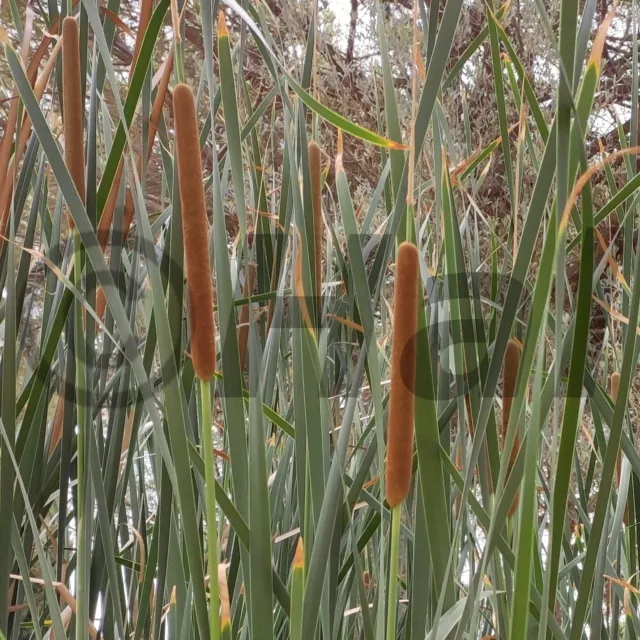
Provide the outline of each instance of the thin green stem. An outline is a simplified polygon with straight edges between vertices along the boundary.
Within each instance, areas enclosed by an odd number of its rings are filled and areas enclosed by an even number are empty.
[[[397,578],[399,559],[400,528],[401,520],[401,513],[402,503],[393,507],[391,514],[391,546],[390,553],[389,576],[388,611],[386,640],[395,640],[396,636],[397,604],[397,587],[398,583]]]
[[[220,640],[220,631],[219,594],[217,573],[218,569],[218,553],[215,490],[215,465],[211,430],[212,424],[211,401],[211,381],[200,380],[200,409],[203,455],[205,466],[205,493],[207,528],[210,606],[209,614],[210,630],[210,640]]]
[[[76,403],[78,431],[77,436],[77,537],[76,541],[77,571],[76,585],[77,601],[76,640],[84,640],[86,637],[89,619],[88,602],[89,587],[88,560],[89,547],[87,535],[90,531],[90,525],[88,521],[91,511],[86,502],[88,494],[85,451],[87,439],[85,415],[85,381],[84,358],[80,351],[85,348],[82,306],[80,302],[76,300],[75,309],[75,341],[76,381]],[[78,230],[74,229],[73,233],[74,251],[74,277],[76,289],[81,290],[82,272],[82,248],[80,236]]]

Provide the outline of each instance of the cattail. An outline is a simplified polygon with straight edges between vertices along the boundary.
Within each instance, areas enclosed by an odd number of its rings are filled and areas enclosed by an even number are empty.
[[[365,588],[369,588],[370,584],[370,574],[368,570],[364,570],[366,571],[363,571],[363,580]]]
[[[16,89],[11,99],[11,106],[5,124],[2,140],[0,144],[0,184],[3,184],[8,175],[9,161],[11,156],[14,136],[16,128],[20,103],[18,90]],[[39,48],[27,69],[27,77],[31,86],[33,86],[36,80],[39,63],[44,54]],[[22,58],[26,63],[26,54],[28,50],[28,41],[23,41],[23,46],[21,54]],[[24,37],[28,37],[26,30]]]
[[[142,0],[140,10],[139,20],[133,54],[130,69],[132,75],[135,67],[147,29],[149,23],[153,12],[153,0]]]
[[[386,499],[391,508],[399,505],[405,498],[409,491],[412,473],[414,418],[414,399],[416,355],[419,272],[419,259],[417,247],[404,241],[398,248],[395,287],[393,337],[391,360],[391,377],[388,433],[386,479]]]
[[[84,110],[82,96],[80,56],[79,49],[79,31],[78,24],[75,19],[69,16],[64,19],[62,29],[63,49],[62,78],[63,90],[65,153],[65,162],[78,192],[84,203],[85,197],[85,179],[83,129]],[[75,224],[69,215],[69,224],[72,228]]]
[[[99,245],[104,253],[107,244],[109,232],[112,223],[124,168],[124,157],[121,157],[106,201],[98,224],[97,235]],[[152,14],[153,6],[153,0],[143,0],[141,5],[138,25],[134,47],[134,51],[130,65],[130,78],[132,77],[148,25]],[[149,135],[149,142],[152,147],[156,131],[155,129],[152,131],[150,126]],[[138,160],[138,174],[141,174],[141,160],[142,156],[139,153]]]
[[[159,82],[149,120],[147,156],[147,162],[151,156],[158,126],[166,97],[173,67],[174,53],[174,48],[171,47],[164,65],[163,74]],[[139,158],[139,173],[141,173],[141,167],[142,153]]]
[[[620,372],[613,372],[610,377],[610,387],[611,397],[615,405],[617,399],[619,390],[620,380]]]
[[[118,196],[122,176],[124,167],[124,160],[122,156],[119,162],[99,221],[96,234],[100,248],[104,252],[108,243],[109,233],[112,223]]]
[[[309,164],[310,168],[312,200],[314,224],[315,277],[315,294],[318,313],[321,299],[322,269],[323,228],[322,213],[322,188],[321,177],[322,169],[320,148],[316,142],[312,140],[308,146]]]
[[[191,339],[191,350],[194,369],[197,376],[203,380],[209,379],[215,371],[216,362],[212,282],[208,245],[208,228],[200,153],[198,125],[194,97],[189,87],[185,84],[179,84],[175,87],[173,96],[178,173],[182,215],[189,308],[189,323]]]
[[[244,371],[246,360],[249,331],[249,316],[251,304],[249,301],[247,304],[243,305],[241,309],[238,333],[238,339],[241,371]],[[243,297],[248,299],[253,292],[255,284],[256,272],[256,266],[253,262],[248,264],[248,272],[245,277],[243,292]]]
[[[132,193],[130,188],[126,188],[124,211],[121,242],[124,243],[128,235],[135,213],[135,206]]]
[[[13,157],[10,162],[4,180],[1,166],[0,169],[0,182],[2,186],[0,192],[0,235],[6,236],[12,199],[13,189],[16,172],[30,136],[32,127],[30,118],[25,114],[17,141],[14,147]],[[51,52],[44,69],[35,82],[34,93],[38,102],[41,100],[56,62],[57,57],[62,47],[62,42],[59,38],[57,43]],[[44,54],[39,47],[29,66],[28,73],[30,83],[33,84],[31,79],[38,69],[39,62]],[[8,122],[1,148],[7,140],[10,152],[13,135],[9,130],[10,122]],[[0,236],[0,250],[3,244],[3,238]]]
[[[521,350],[519,342],[513,339],[508,341],[503,363],[503,385],[502,408],[502,434],[503,446],[506,439],[516,381],[519,367]],[[507,475],[508,479],[520,449],[520,440],[517,428],[512,449],[510,454]],[[508,515],[512,515],[517,509],[519,502],[519,490],[515,496]]]
[[[121,243],[125,242],[131,226],[135,212],[134,200],[130,188],[127,188],[126,193],[125,200]],[[103,290],[101,287],[98,291],[96,303],[96,313],[99,318],[102,319],[106,305],[106,298]]]

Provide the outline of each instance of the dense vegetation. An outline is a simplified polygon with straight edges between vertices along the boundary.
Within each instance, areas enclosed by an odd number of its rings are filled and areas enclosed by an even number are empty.
[[[98,638],[414,639],[635,638],[639,636],[640,462],[636,439],[640,251],[636,251],[638,207],[638,19],[637,0],[610,6],[596,0],[496,4],[471,0],[350,0],[345,24],[343,3],[262,0],[9,2],[0,8],[3,94],[0,158],[0,638]]]

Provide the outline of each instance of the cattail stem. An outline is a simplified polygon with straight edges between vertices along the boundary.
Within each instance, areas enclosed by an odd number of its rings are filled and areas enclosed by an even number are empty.
[[[188,296],[189,300],[189,325],[191,337],[191,353],[195,373],[202,380],[208,380],[214,374],[216,361],[212,281],[208,242],[208,224],[206,212],[199,142],[198,124],[193,94],[186,84],[178,84],[174,90],[174,106],[178,172],[182,215]]]
[[[211,399],[211,381],[200,379],[200,401],[201,431],[204,463],[205,467],[205,504],[207,527],[207,544],[210,600],[209,609],[209,621],[211,640],[219,640],[221,628],[219,609],[219,592],[217,571],[218,567],[218,555],[217,524],[215,494],[215,465],[211,432],[212,424]]]
[[[321,310],[322,280],[322,260],[323,238],[322,203],[322,184],[321,179],[322,169],[320,148],[316,142],[312,140],[308,146],[308,150],[310,173],[314,228],[314,256],[315,260],[314,273],[316,308],[318,316]]]
[[[389,575],[389,591],[388,602],[387,623],[386,640],[395,640],[396,636],[396,630],[398,595],[398,577],[400,530],[402,505],[401,503],[393,507],[391,514],[391,527]]]
[[[391,360],[391,376],[387,452],[386,481],[386,500],[391,507],[395,507],[405,499],[409,491],[412,474],[413,440],[415,404],[415,379],[419,270],[419,260],[417,248],[406,241],[399,246],[396,269],[393,338]]]
[[[74,18],[68,16],[64,19],[62,29],[63,51],[62,74],[64,116],[65,162],[78,192],[84,203],[86,195],[83,131],[84,110],[82,97],[81,70],[79,43],[79,29],[78,24]],[[68,219],[70,227],[74,227],[73,218],[69,214]]]
[[[513,399],[520,361],[521,350],[520,345],[517,341],[512,339],[508,342],[503,363],[502,434],[503,447],[506,449],[506,441]],[[520,439],[517,426],[513,443],[509,455],[509,460],[507,474],[508,479],[520,449]],[[517,491],[509,511],[508,515],[513,515],[517,509],[519,502],[519,491]]]
[[[89,604],[88,600],[89,584],[89,556],[91,527],[92,505],[87,499],[90,494],[90,477],[87,471],[87,455],[86,392],[86,386],[84,360],[80,351],[85,345],[83,321],[83,307],[77,299],[75,305],[75,320],[77,419],[77,462],[78,494],[76,570],[77,574],[76,585],[77,600],[76,621],[76,640],[85,640],[89,623]],[[74,253],[74,275],[75,285],[80,292],[82,284],[82,247],[79,233],[75,227],[73,231]]]

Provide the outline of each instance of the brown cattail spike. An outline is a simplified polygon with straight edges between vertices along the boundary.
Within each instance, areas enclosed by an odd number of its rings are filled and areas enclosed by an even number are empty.
[[[503,385],[502,408],[502,436],[503,446],[506,439],[512,404],[520,360],[521,350],[520,343],[513,339],[508,341],[503,363]],[[520,449],[520,440],[518,431],[516,430],[513,446],[510,453],[507,477],[508,477],[514,464]],[[515,496],[508,515],[512,515],[517,509],[519,502],[519,491]]]
[[[620,382],[620,372],[615,372],[611,374],[610,381],[610,385],[611,397],[614,403],[617,402],[618,395]]]
[[[216,361],[213,310],[212,280],[208,246],[208,224],[205,203],[197,117],[194,98],[190,88],[185,84],[177,84],[173,93],[178,173],[182,215],[189,308],[189,321],[192,359],[195,372],[200,379],[207,380],[214,374]]]
[[[311,183],[312,200],[314,224],[315,277],[315,294],[318,308],[321,300],[322,268],[323,228],[322,213],[322,187],[321,176],[322,172],[321,153],[320,148],[316,142],[312,140],[308,145],[308,149]]]
[[[84,203],[85,197],[85,177],[83,131],[83,123],[84,113],[81,82],[81,72],[79,46],[79,31],[78,24],[74,18],[66,17],[63,22],[62,31],[63,47],[62,82],[63,86],[64,130],[65,162],[78,192]],[[73,228],[73,220],[69,215],[69,224]]]
[[[386,473],[386,499],[391,508],[399,505],[409,493],[412,474],[415,375],[417,336],[418,290],[420,280],[419,271],[419,255],[416,247],[404,241],[398,248],[396,271],[393,335],[391,362],[391,376]]]
[[[135,213],[135,209],[133,197],[129,187],[126,191],[122,231],[121,243],[125,244]],[[106,306],[106,299],[103,288],[99,288],[96,301],[96,313],[99,318],[102,319]]]

